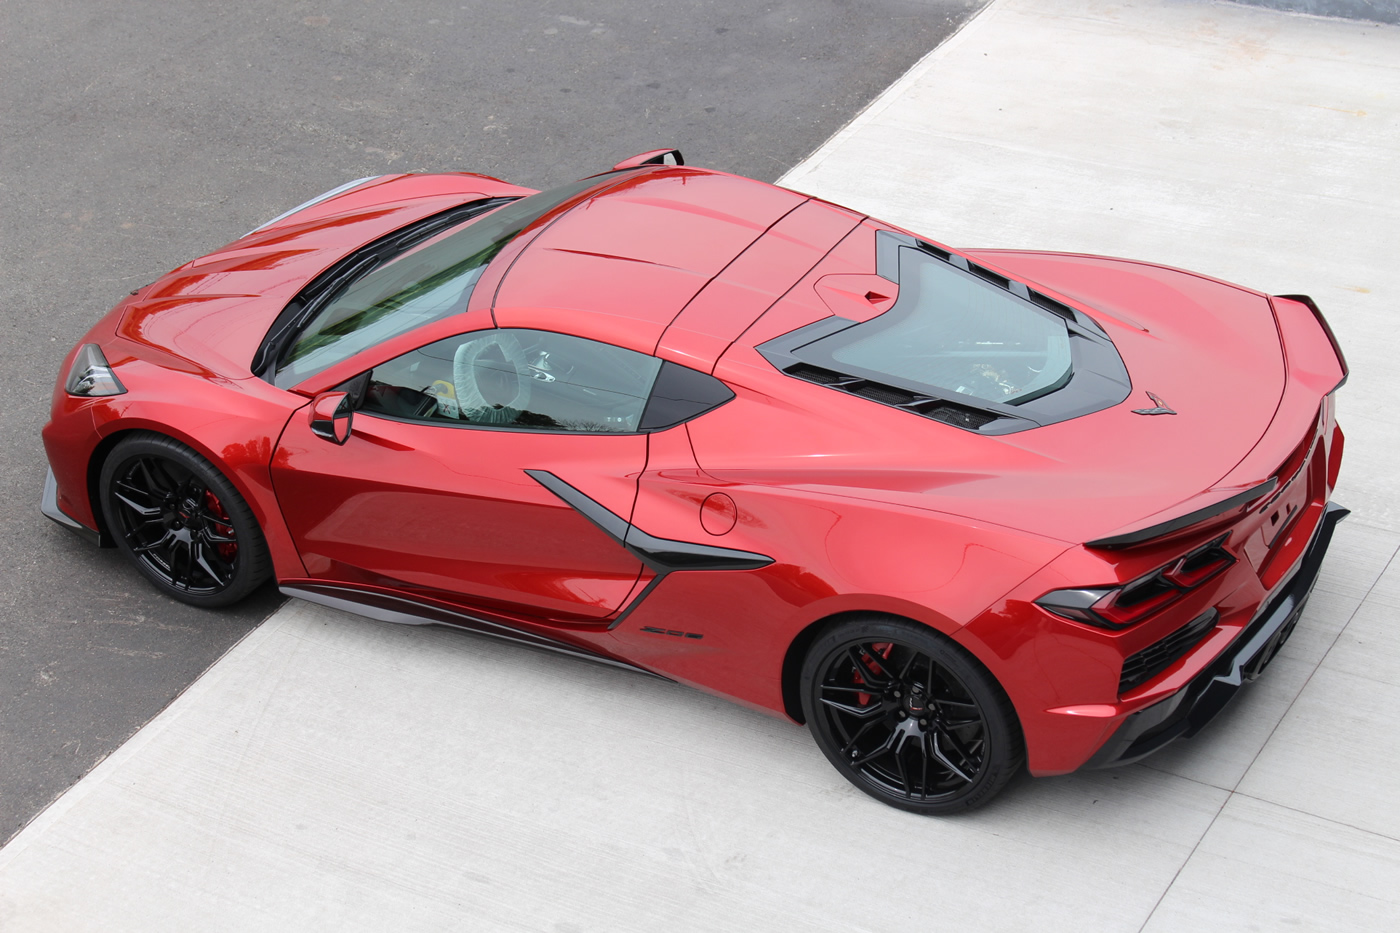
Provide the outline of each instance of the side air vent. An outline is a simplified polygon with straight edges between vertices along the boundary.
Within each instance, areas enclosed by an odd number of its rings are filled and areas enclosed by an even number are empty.
[[[1040,307],[1070,321],[1076,321],[1076,315],[1070,307],[1033,289],[1029,289],[1029,299]]]
[[[952,425],[972,430],[978,430],[983,426],[997,420],[996,416],[979,410],[946,404],[941,404],[921,413],[931,418]]]
[[[988,424],[1000,420],[999,416],[982,410],[923,395],[904,389],[844,374],[805,363],[796,363],[781,370],[786,374],[803,380],[837,389],[872,401],[958,427],[975,431]]]
[[[1120,695],[1150,680],[1188,652],[1196,645],[1215,627],[1218,620],[1218,613],[1212,609],[1157,642],[1127,658],[1124,663],[1120,677],[1119,691]]]
[[[946,262],[951,259],[952,254],[948,251],[930,243],[923,241],[919,241],[919,248],[928,253]]]
[[[849,390],[856,395],[891,406],[904,406],[912,404],[920,400],[920,396],[911,392],[871,382],[863,382],[862,384]]]
[[[830,385],[849,380],[849,378],[839,373],[808,364],[797,364],[786,369],[786,373],[804,380],[824,385]]]
[[[992,283],[1004,289],[1010,288],[1010,280],[1006,277],[992,271],[975,263],[969,262],[968,267],[969,271],[983,279]]]

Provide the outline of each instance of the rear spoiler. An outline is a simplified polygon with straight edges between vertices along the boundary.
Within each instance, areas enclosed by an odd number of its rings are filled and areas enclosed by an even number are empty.
[[[1272,477],[1264,482],[1233,494],[1222,500],[1194,509],[1176,517],[1140,529],[1087,542],[1086,548],[1109,549],[1127,547],[1165,536],[1223,514],[1254,501],[1272,492],[1278,484],[1278,477]],[[1217,494],[1220,490],[1213,490],[1196,500]]]
[[[1299,294],[1274,296],[1278,298],[1293,301],[1303,305],[1310,311],[1325,334],[1331,346],[1342,373],[1341,380],[1333,387],[1333,391],[1345,384],[1349,376],[1349,368],[1339,343],[1333,331],[1316,303],[1310,296]],[[1279,309],[1276,303],[1271,302],[1276,318],[1279,314]]]

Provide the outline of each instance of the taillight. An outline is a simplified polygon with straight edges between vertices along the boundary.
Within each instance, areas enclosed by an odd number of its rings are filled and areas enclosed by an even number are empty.
[[[1232,565],[1236,559],[1223,548],[1226,534],[1153,571],[1126,584],[1111,586],[1055,590],[1035,600],[1038,606],[1057,616],[1101,628],[1120,630],[1139,623],[1175,602],[1191,590],[1205,583]]]

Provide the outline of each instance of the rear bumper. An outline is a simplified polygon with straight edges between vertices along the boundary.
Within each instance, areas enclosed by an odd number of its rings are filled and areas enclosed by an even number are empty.
[[[1244,684],[1256,679],[1291,634],[1314,587],[1335,527],[1350,512],[1330,502],[1292,577],[1216,660],[1176,693],[1125,718],[1116,731],[1086,763],[1083,768],[1102,768],[1135,763],[1179,738],[1194,735],[1216,716]]]

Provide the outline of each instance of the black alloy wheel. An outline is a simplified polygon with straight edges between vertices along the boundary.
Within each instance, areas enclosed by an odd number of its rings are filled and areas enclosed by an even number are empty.
[[[228,605],[244,598],[271,574],[267,545],[247,504],[228,480],[203,457],[169,437],[142,432],[123,439],[108,456],[101,473],[102,506],[108,527],[118,546],[157,587],[174,598],[193,605],[208,607]]]
[[[913,622],[879,615],[845,621],[818,638],[809,651],[802,672],[801,688],[804,714],[819,747],[837,769],[860,790],[891,806],[929,815],[950,814],[985,805],[1023,767],[1024,745],[1015,712],[1003,691],[977,661],[943,635]]]

